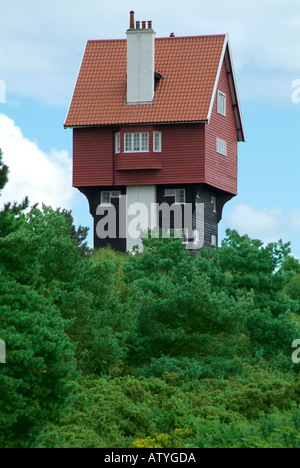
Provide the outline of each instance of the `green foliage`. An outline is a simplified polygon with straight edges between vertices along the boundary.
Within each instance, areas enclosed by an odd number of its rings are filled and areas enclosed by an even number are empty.
[[[0,382],[0,399],[1,403],[0,422],[0,446],[26,446],[35,434],[47,421],[56,420],[71,401],[74,373],[73,354],[70,342],[65,332],[66,325],[60,315],[58,310],[47,300],[31,288],[21,284],[2,273],[0,287],[0,310],[1,338],[5,341],[7,349],[7,363],[1,367]]]
[[[1,148],[0,150],[0,191],[4,188],[8,181],[8,178],[9,170],[8,166],[3,163],[3,154]]]
[[[154,377],[146,378],[126,377],[111,379],[102,377],[95,379],[88,378],[80,379],[77,395],[78,399],[76,407],[73,412],[63,417],[59,426],[48,425],[38,442],[39,447],[69,446],[74,448],[125,447],[255,447],[299,447],[300,411],[299,380],[278,372],[274,377],[272,372],[257,367],[253,369],[245,368],[239,379],[231,378],[225,381],[220,379],[211,379],[183,381],[179,374],[166,374],[162,380]],[[82,430],[81,436],[78,428]]]
[[[91,252],[86,243],[87,228],[75,228],[71,211],[43,206],[30,208],[27,197],[22,204],[7,204],[0,212],[0,339],[6,341],[7,364],[0,366],[0,447],[78,448],[125,447],[277,447],[300,448],[300,406],[299,366],[292,363],[292,342],[300,337],[299,304],[299,287],[300,263],[290,255],[289,244],[278,242],[265,246],[259,241],[229,230],[220,248],[202,251],[200,256],[187,252],[178,239],[145,239],[143,253],[121,254],[109,248]],[[8,180],[8,171],[0,153],[0,191]]]

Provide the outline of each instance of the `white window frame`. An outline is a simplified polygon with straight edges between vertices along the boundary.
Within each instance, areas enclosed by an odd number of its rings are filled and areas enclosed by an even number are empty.
[[[217,236],[215,235],[211,235],[211,246],[213,247],[217,247]]]
[[[124,136],[124,153],[132,153],[149,152],[149,133],[147,132],[138,132],[134,133],[125,133]]]
[[[216,213],[217,211],[217,200],[215,196],[211,196],[211,202],[213,206],[213,212]]]
[[[219,138],[216,138],[216,149],[217,153],[224,155],[222,156],[227,156],[227,142]]]
[[[185,190],[186,189],[165,189],[165,193],[164,196],[170,197],[174,197],[175,199],[175,204],[185,204],[186,195]],[[181,191],[182,193],[183,191],[183,200],[185,201],[181,201],[182,199],[181,195],[182,195]]]
[[[162,132],[160,131],[154,131],[153,134],[153,152],[161,152],[162,150]]]
[[[118,154],[120,153],[120,140],[121,142],[120,137],[120,132],[116,132],[118,133],[115,133],[115,153]]]
[[[220,114],[226,117],[226,94],[220,91],[218,91],[218,95],[217,112]]]
[[[119,191],[101,191],[101,205],[107,205],[107,206],[111,205],[111,199],[114,198],[118,198],[121,196],[121,192]],[[108,194],[108,196],[106,200],[104,200],[104,194]],[[109,202],[108,200],[109,198]]]

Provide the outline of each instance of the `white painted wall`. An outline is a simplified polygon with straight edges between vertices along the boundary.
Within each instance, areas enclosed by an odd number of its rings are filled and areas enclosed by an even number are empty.
[[[154,96],[154,66],[155,32],[151,29],[136,29],[126,31],[127,37],[127,103],[151,103]]]
[[[154,229],[158,225],[157,218],[157,212],[156,205],[157,201],[156,194],[156,186],[127,186],[126,196],[127,194],[127,251],[131,251],[134,246],[138,245],[139,248],[142,249],[142,241],[140,236],[142,230]]]

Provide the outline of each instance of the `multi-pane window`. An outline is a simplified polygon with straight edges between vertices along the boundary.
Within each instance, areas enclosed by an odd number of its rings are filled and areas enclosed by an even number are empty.
[[[226,116],[226,94],[225,94],[220,91],[218,91],[218,106],[217,104],[218,113],[224,115],[222,116]]]
[[[141,132],[143,133],[125,133],[124,139],[125,138],[124,142],[125,152],[148,152],[149,150],[149,133],[145,132]]]
[[[153,132],[153,151],[156,152],[161,152],[162,150],[162,133],[157,131]]]
[[[185,189],[166,189],[165,192],[165,196],[172,197],[176,198],[175,199],[175,203],[182,204],[186,203],[185,202]]]
[[[116,133],[115,134],[115,153],[120,153],[120,132]]]
[[[119,191],[102,191],[101,194],[101,204],[110,205],[111,203],[112,198],[119,198],[121,194],[121,192]]]
[[[226,141],[223,140],[219,138],[217,138],[216,141],[216,149],[217,153],[221,154],[225,156],[227,156],[227,145]]]

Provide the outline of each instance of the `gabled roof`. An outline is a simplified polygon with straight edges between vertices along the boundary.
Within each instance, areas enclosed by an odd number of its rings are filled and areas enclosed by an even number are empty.
[[[65,124],[66,127],[159,123],[194,122],[205,122],[209,121],[222,64],[225,57],[227,70],[230,78],[232,98],[235,108],[235,112],[239,141],[244,141],[243,127],[236,89],[227,35],[155,38],[155,71],[161,75],[156,88],[153,104],[136,104],[126,105],[126,73],[127,61],[126,40],[110,40],[88,41],[71,104]]]

